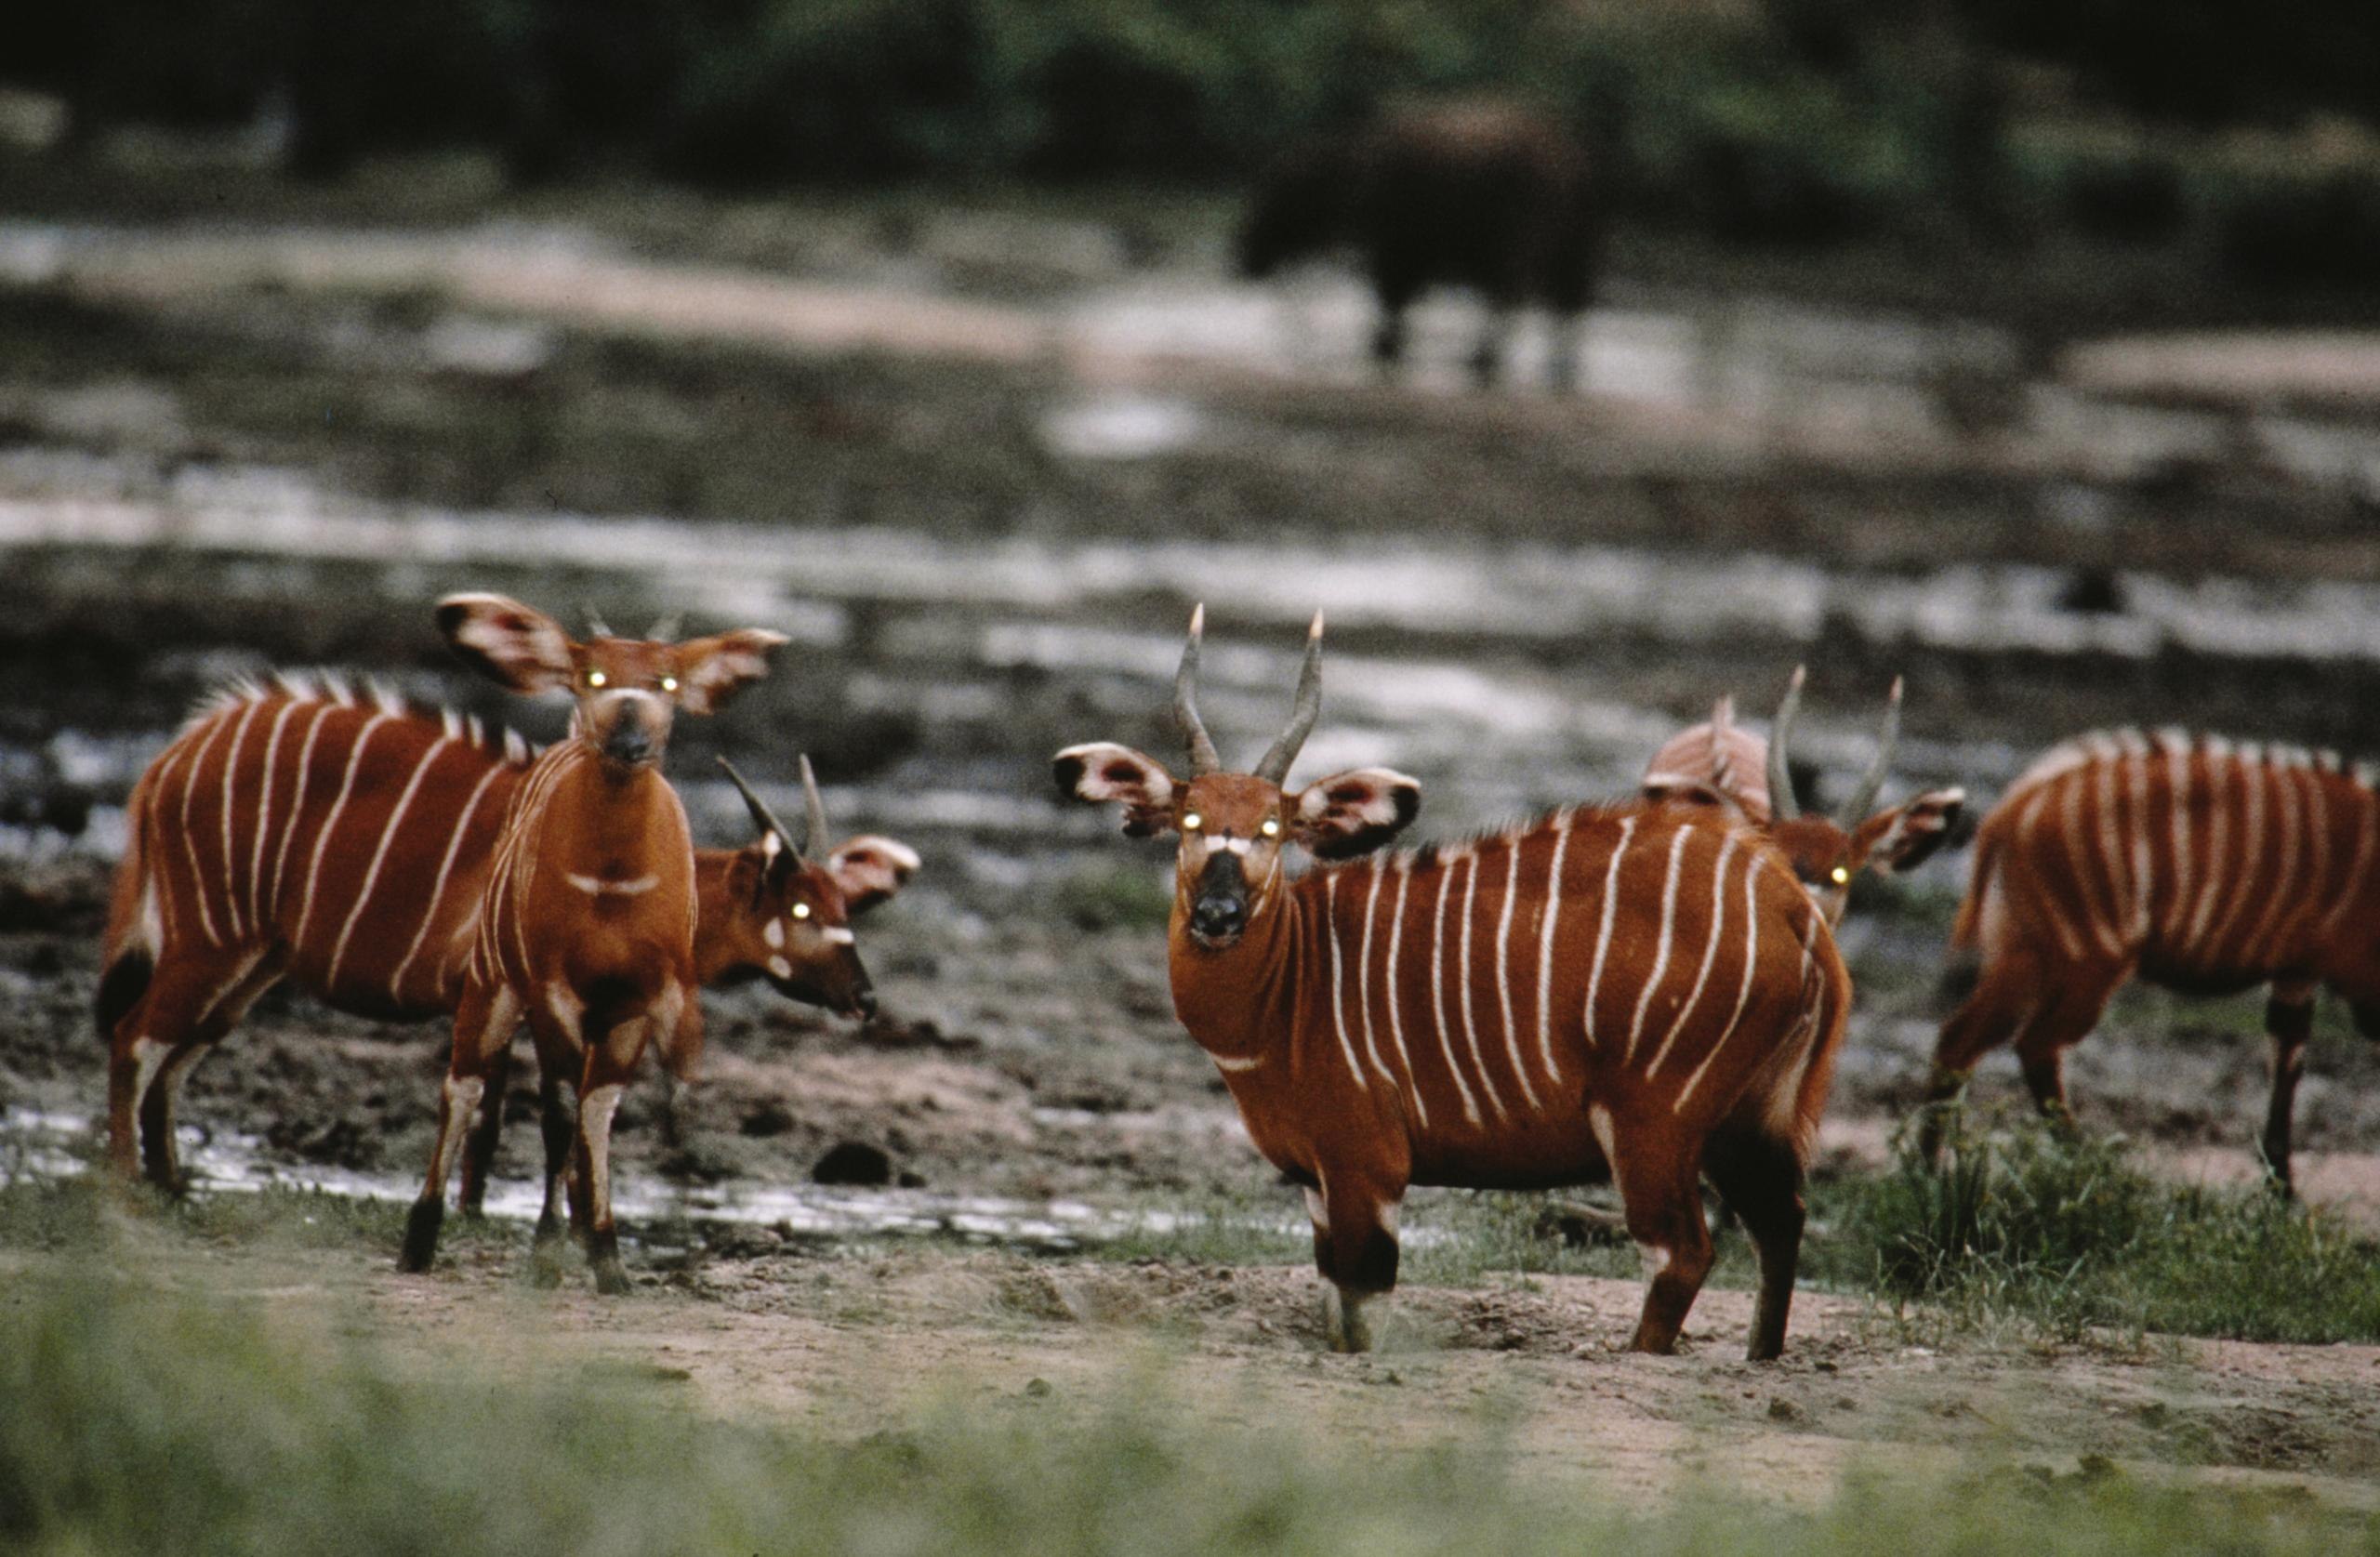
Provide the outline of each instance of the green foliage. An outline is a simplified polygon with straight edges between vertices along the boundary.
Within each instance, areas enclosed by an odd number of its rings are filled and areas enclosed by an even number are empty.
[[[1148,861],[1136,859],[1114,863],[1089,863],[1057,881],[1051,899],[1058,913],[1078,928],[1088,931],[1163,930],[1170,921],[1172,901],[1160,874]]]
[[[1187,1407],[1161,1374],[1125,1378],[1084,1399],[1063,1388],[991,1400],[976,1391],[912,1424],[856,1440],[707,1420],[691,1414],[667,1370],[570,1368],[559,1354],[529,1366],[400,1370],[313,1331],[99,1283],[31,1280],[12,1287],[0,1323],[0,1545],[39,1556],[97,1550],[201,1552],[660,1550],[679,1552],[1092,1553],[1671,1552],[1740,1550],[1819,1554],[1950,1550],[1983,1557],[2209,1550],[2314,1553],[2375,1550],[2359,1519],[2302,1498],[2146,1485],[2110,1469],[2063,1477],[1983,1470],[1946,1480],[1856,1475],[1830,1501],[1804,1512],[1760,1506],[1726,1485],[1689,1485],[1668,1503],[1623,1502],[1574,1484],[1521,1479],[1492,1427],[1450,1441],[1392,1448],[1313,1434],[1302,1422],[1252,1430]]]
[[[2163,1183],[2139,1169],[2124,1141],[2030,1123],[2017,1128],[1956,1128],[1937,1173],[1906,1149],[1890,1173],[1829,1186],[1818,1209],[1828,1232],[1812,1239],[1812,1266],[1839,1283],[1869,1287],[1891,1301],[1923,1300],[1967,1322],[2016,1318],[2068,1340],[2094,1328],[2310,1343],[2380,1339],[2380,1243],[2259,1188],[2217,1189]]]

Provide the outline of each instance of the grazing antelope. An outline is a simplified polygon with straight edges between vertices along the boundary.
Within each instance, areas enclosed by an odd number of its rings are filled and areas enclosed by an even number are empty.
[[[2291,1192],[2292,1114],[2318,986],[2328,985],[2349,1001],[2359,1030],[2380,1038],[2380,798],[2369,770],[2346,771],[2334,754],[2234,744],[2220,737],[2124,730],[2083,736],[2053,748],[2017,779],[1980,826],[1972,879],[1951,932],[1952,945],[1979,953],[1978,983],[1937,1036],[1921,1145],[1930,1159],[1940,1149],[1947,1103],[1960,1097],[1976,1062],[1995,1046],[2013,1041],[2035,1103],[2053,1117],[2068,1117],[2062,1052],[2092,1031],[2113,991],[2134,977],[2191,995],[2230,994],[2266,984],[2274,1074],[2261,1149],[2280,1189]]]
[[[1404,353],[1407,309],[1433,284],[1469,285],[1481,293],[1488,310],[1469,365],[1483,386],[1496,378],[1513,310],[1534,300],[1554,313],[1553,382],[1567,389],[1575,378],[1579,318],[1592,297],[1603,244],[1604,213],[1586,153],[1556,122],[1508,104],[1472,103],[1409,112],[1359,130],[1313,139],[1287,152],[1262,177],[1237,236],[1238,269],[1250,279],[1263,278],[1289,262],[1345,244],[1361,248],[1381,309],[1371,351],[1383,369],[1393,369]]]
[[[287,676],[234,687],[205,704],[144,772],[127,804],[127,843],[103,945],[97,1023],[110,1044],[110,1156],[127,1178],[139,1168],[165,1189],[181,1183],[173,1121],[182,1081],[265,988],[285,979],[331,1008],[384,1021],[414,1021],[454,1010],[500,822],[534,756],[516,734],[493,734],[452,711],[424,710],[333,677]],[[849,943],[787,935],[785,916],[858,914],[894,895],[919,864],[914,852],[888,838],[852,838],[815,865],[762,824],[762,838],[742,850],[696,851],[696,974],[707,985],[764,973],[786,996],[852,1014],[867,1014],[873,1000],[865,971]],[[502,1111],[489,1106],[465,1156],[461,1205],[477,1213]],[[501,1098],[503,1062],[491,1095]]]
[[[1649,764],[1639,787],[1646,798],[1718,806],[1765,830],[1827,915],[1831,926],[1840,924],[1852,881],[1863,867],[1884,876],[1910,870],[1932,856],[1947,839],[1964,807],[1964,789],[1953,787],[1922,793],[1899,806],[1868,814],[1882,790],[1897,741],[1903,682],[1897,677],[1890,691],[1875,759],[1841,811],[1842,821],[1801,811],[1793,795],[1786,751],[1805,680],[1805,670],[1797,666],[1766,741],[1734,724],[1732,697],[1721,696],[1709,722],[1684,730],[1662,746]]]
[[[1168,940],[1176,1014],[1221,1072],[1259,1152],[1305,1189],[1320,1273],[1335,1288],[1332,1342],[1354,1351],[1369,1344],[1362,1304],[1395,1286],[1398,1208],[1408,1184],[1548,1188],[1613,1178],[1648,1267],[1649,1287],[1633,1345],[1670,1351],[1712,1259],[1697,1181],[1706,1171],[1757,1242],[1763,1284],[1748,1353],[1773,1359],[1782,1346],[1805,1212],[1799,1188],[1849,1004],[1849,983],[1823,917],[1760,834],[1703,808],[1633,804],[1565,810],[1537,824],[1462,843],[1360,859],[1405,828],[1419,806],[1418,783],[1383,768],[1353,769],[1289,791],[1285,776],[1319,714],[1321,618],[1315,619],[1289,726],[1250,774],[1225,771],[1194,706],[1203,613],[1195,614],[1176,681],[1175,714],[1189,742],[1186,780],[1140,752],[1104,742],[1068,747],[1053,762],[1058,787],[1083,801],[1120,803],[1128,835],[1179,834],[1178,879]],[[1294,841],[1329,864],[1288,880],[1281,854]]]
[[[496,681],[524,694],[568,689],[575,701],[570,736],[540,756],[522,779],[499,825],[469,954],[462,961],[450,1064],[425,1186],[410,1216],[399,1268],[422,1271],[434,1260],[450,1167],[498,1061],[524,1019],[531,1029],[548,1097],[565,1080],[576,1088],[580,1107],[567,1139],[548,1107],[546,1199],[537,1232],[541,1255],[559,1238],[565,1152],[583,1194],[583,1218],[575,1216],[600,1292],[626,1291],[611,1206],[608,1155],[612,1115],[649,1042],[676,1080],[692,1079],[702,1039],[694,937],[697,900],[694,855],[682,806],[657,769],[676,709],[707,715],[743,685],[767,673],[766,652],[787,640],[783,634],[750,628],[676,644],[602,636],[577,642],[554,620],[503,596],[464,593],[439,601],[438,625],[455,650]]]

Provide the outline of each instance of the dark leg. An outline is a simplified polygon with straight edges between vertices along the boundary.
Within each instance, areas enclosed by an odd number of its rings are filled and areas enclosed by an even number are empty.
[[[471,1220],[482,1220],[488,1178],[500,1140],[511,1061],[511,1051],[509,1045],[494,1056],[487,1069],[485,1092],[476,1123],[466,1140],[461,1155],[461,1173],[457,1209]]]
[[[401,1271],[426,1271],[433,1261],[443,1218],[445,1188],[456,1155],[483,1098],[486,1074],[495,1055],[508,1047],[521,1009],[508,989],[467,987],[456,1011],[449,1073],[441,1089],[439,1125],[423,1190],[411,1211],[398,1264]]]
[[[2116,982],[2112,978],[2102,982],[2079,970],[2069,982],[2048,996],[2045,1006],[2016,1039],[2016,1049],[2027,1085],[2040,1112],[2055,1124],[2070,1128],[2073,1115],[2063,1085],[2062,1052],[2095,1028]]]
[[[543,1201],[534,1237],[532,1280],[542,1287],[559,1285],[562,1273],[562,1252],[567,1230],[583,1227],[586,1218],[584,1187],[572,1169],[573,1148],[577,1128],[576,1112],[562,1080],[549,1067],[540,1083],[541,1122],[545,1164]]]
[[[1508,299],[1491,298],[1487,301],[1480,332],[1468,363],[1476,386],[1481,389],[1493,388],[1500,375],[1514,307]]]
[[[1648,1276],[1646,1298],[1629,1349],[1652,1353],[1671,1353],[1712,1262],[1712,1249],[1702,1209],[1697,1165],[1672,1141],[1648,1134],[1617,1140],[1613,1168],[1622,1194],[1630,1234],[1639,1246]]]
[[[1561,394],[1577,390],[1580,376],[1580,357],[1582,342],[1582,323],[1580,313],[1574,310],[1556,309],[1552,314],[1550,322],[1548,380],[1551,388]]]
[[[1327,1177],[1323,1193],[1307,1192],[1309,1213],[1313,1221],[1317,1270],[1332,1285],[1326,1313],[1326,1330],[1331,1350],[1355,1353],[1370,1350],[1373,1337],[1363,1309],[1368,1302],[1394,1289],[1399,1259],[1396,1233],[1403,1184],[1348,1171]]]
[[[2285,1196],[2294,1195],[2291,1161],[2294,1094],[2304,1068],[2304,1053],[2312,1027],[2314,986],[2309,983],[2276,983],[2268,1003],[2267,1024],[2272,1046],[2272,1086],[2261,1149],[2277,1190]]]
[[[1772,1361],[1781,1354],[1796,1275],[1806,1209],[1802,1194],[1804,1166],[1791,1144],[1752,1131],[1729,1129],[1714,1134],[1706,1146],[1704,1169],[1728,1208],[1739,1218],[1755,1247],[1761,1275],[1759,1298],[1747,1352],[1749,1361]]]
[[[1371,355],[1384,376],[1393,377],[1403,358],[1407,338],[1407,311],[1419,294],[1419,284],[1388,267],[1375,266],[1373,282],[1380,310],[1371,345]]]

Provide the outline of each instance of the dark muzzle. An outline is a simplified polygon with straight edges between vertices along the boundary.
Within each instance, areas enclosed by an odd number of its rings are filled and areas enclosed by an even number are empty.
[[[637,765],[651,762],[659,755],[659,746],[636,708],[632,706],[623,710],[604,738],[602,748],[606,757],[621,764]]]
[[[1190,917],[1191,931],[1201,941],[1214,945],[1234,942],[1246,928],[1248,914],[1247,882],[1239,855],[1220,852],[1211,859],[1200,877]]]

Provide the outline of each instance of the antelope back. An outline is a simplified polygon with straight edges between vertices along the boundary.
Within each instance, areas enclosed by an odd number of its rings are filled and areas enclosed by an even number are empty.
[[[2369,770],[2348,769],[2334,753],[2233,743],[2221,737],[2124,730],[2083,735],[2046,752],[2004,795],[1978,833],[1977,870],[1957,933],[1993,951],[2022,943],[2070,962],[2138,959],[2144,969],[2175,982],[2258,982],[2278,972],[2310,970],[2380,994],[2373,919],[2380,907],[2380,805]]]
[[[520,738],[454,713],[413,708],[382,689],[357,690],[342,679],[292,674],[234,687],[203,707],[144,774],[131,821],[140,845],[127,851],[126,868],[146,872],[161,946],[240,952],[277,946],[300,984],[350,1009],[424,1014],[448,1007],[500,819],[531,759]]]

